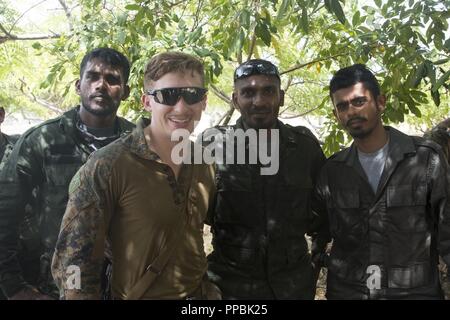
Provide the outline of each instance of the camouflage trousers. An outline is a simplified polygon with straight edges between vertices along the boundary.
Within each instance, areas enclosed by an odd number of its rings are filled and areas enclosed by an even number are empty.
[[[445,297],[446,300],[450,300],[450,285],[449,272],[448,268],[441,258],[440,257],[439,269],[440,273],[440,277],[442,289],[444,293]]]

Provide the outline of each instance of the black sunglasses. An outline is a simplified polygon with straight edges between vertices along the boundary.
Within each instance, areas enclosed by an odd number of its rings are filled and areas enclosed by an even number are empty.
[[[243,78],[253,75],[257,74],[277,76],[280,80],[279,73],[277,67],[268,61],[262,60],[251,60],[241,65],[235,70],[234,77],[234,81]]]
[[[170,106],[174,106],[179,100],[182,96],[185,102],[189,105],[197,103],[203,100],[208,89],[196,87],[177,87],[175,88],[166,88],[154,90],[148,90],[146,94],[153,96],[155,101],[158,103]]]

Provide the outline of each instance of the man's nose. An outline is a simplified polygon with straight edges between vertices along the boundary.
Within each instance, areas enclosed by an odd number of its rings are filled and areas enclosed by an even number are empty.
[[[259,107],[264,106],[266,102],[264,97],[262,93],[256,93],[253,98],[253,105],[257,107]]]
[[[189,106],[185,101],[183,97],[180,97],[177,102],[173,107],[174,110],[178,112],[182,112],[188,110],[189,110]]]
[[[350,117],[351,116],[358,114],[359,110],[358,107],[353,106],[350,102],[347,113]]]
[[[96,81],[95,88],[97,90],[101,90],[105,88],[106,86],[106,82],[104,78],[102,77],[101,77]]]

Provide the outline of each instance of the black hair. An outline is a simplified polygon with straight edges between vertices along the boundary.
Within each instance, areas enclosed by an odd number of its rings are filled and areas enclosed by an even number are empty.
[[[88,62],[94,59],[98,59],[103,62],[115,67],[121,67],[123,72],[124,80],[125,85],[128,81],[130,72],[130,64],[127,58],[121,53],[111,48],[97,48],[87,53],[85,56],[84,56],[80,65],[80,79],[81,79],[84,71]]]
[[[347,67],[341,69],[336,72],[330,82],[330,96],[338,90],[350,87],[360,82],[364,84],[365,88],[370,91],[374,98],[377,98],[380,94],[380,88],[379,84],[377,80],[373,74],[365,65],[361,64],[354,64],[354,65]]]

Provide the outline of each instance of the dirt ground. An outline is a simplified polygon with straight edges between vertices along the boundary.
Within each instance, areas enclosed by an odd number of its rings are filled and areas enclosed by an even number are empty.
[[[326,284],[326,269],[322,269],[319,278],[317,285],[315,300],[326,300],[325,296]],[[205,226],[204,231],[204,240],[205,250],[206,254],[209,254],[212,250],[212,243],[211,245],[212,238],[212,234],[211,234],[209,226]]]

